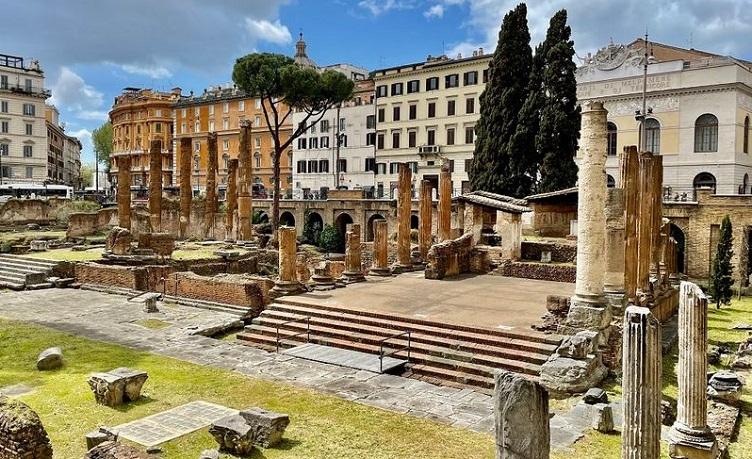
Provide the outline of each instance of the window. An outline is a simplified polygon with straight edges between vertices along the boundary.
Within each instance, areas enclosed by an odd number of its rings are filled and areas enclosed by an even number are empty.
[[[215,130],[215,124],[214,120],[209,120],[209,132],[214,132]]]
[[[653,118],[645,119],[646,150],[651,152],[655,154],[660,154],[660,125],[659,121]]]
[[[260,148],[261,146],[261,138],[258,136],[256,136],[254,140],[255,149],[256,148]]]
[[[329,131],[329,120],[322,120],[320,123],[320,132],[323,133],[328,133]]]
[[[27,78],[24,83],[25,83],[25,89],[27,92],[31,92],[32,90],[32,80]]]
[[[225,118],[224,120],[223,118],[223,130],[228,130],[229,128],[229,119]]]
[[[472,144],[474,140],[474,128],[473,126],[469,126],[465,128],[465,143],[468,144]]]
[[[4,178],[8,178],[12,176],[12,168],[8,166],[4,166],[0,167],[0,175]]]
[[[366,119],[366,125],[367,129],[375,129],[376,125],[376,119],[374,115],[368,115]]]
[[[223,169],[228,169],[229,165],[229,155],[225,154],[222,156],[223,160]]]
[[[371,146],[375,145],[376,134],[374,133],[367,133],[366,136],[366,144],[367,146]]]
[[[225,113],[229,113],[230,102],[225,102],[223,105],[223,112]]]
[[[380,122],[380,123],[385,121],[385,109],[383,108],[379,108],[377,112],[378,116],[378,122]]]
[[[392,149],[396,149],[400,148],[400,132],[398,131],[393,131],[392,134]]]
[[[474,113],[475,103],[475,99],[473,98],[467,98],[466,101],[466,114],[470,114]]]
[[[312,149],[318,149],[319,145],[318,144],[318,139],[317,137],[313,137],[309,139],[309,148]]]
[[[471,71],[469,72],[465,72],[463,78],[463,82],[465,86],[477,84],[478,80],[478,72],[476,71]]]
[[[377,149],[381,150],[384,149],[384,135],[383,133],[379,133],[377,136]]]
[[[367,172],[371,172],[375,171],[376,164],[375,162],[375,158],[366,158],[365,161],[365,171]]]
[[[181,123],[180,131],[181,135],[183,133],[187,133],[187,127],[186,123]]]
[[[25,126],[25,134],[29,136],[33,135],[33,124],[30,123],[26,123]]]
[[[389,164],[389,170],[390,174],[395,174],[399,172],[399,164],[401,164],[397,162],[393,162]]]
[[[435,102],[429,102],[428,105],[428,118],[434,118],[436,115],[436,106]]]
[[[339,145],[342,147],[347,147],[347,135],[341,134],[339,137]]]
[[[454,145],[455,143],[455,128],[448,128],[447,131],[447,142],[446,140],[447,145]]]
[[[435,130],[433,129],[428,129],[427,132],[427,145],[431,146],[435,145]]]
[[[9,109],[8,108],[8,102],[6,101],[1,101],[0,104],[0,112],[4,113],[8,113]]]
[[[200,114],[200,107],[195,107],[194,110],[194,114],[195,116],[199,116]]]
[[[488,69],[484,69],[482,75],[482,79],[484,84],[488,82],[489,72],[489,70]]]
[[[609,174],[607,174],[607,188],[615,188],[616,184],[615,180],[613,176]]]
[[[9,152],[9,145],[6,143],[0,143],[0,156],[8,156]]]
[[[23,104],[23,114],[26,116],[35,116],[35,105],[33,104]]]
[[[262,107],[262,102],[260,98],[256,98],[258,99],[255,99],[255,108],[257,109],[261,109]]]
[[[412,80],[407,82],[407,92],[408,94],[412,93],[416,93],[420,91],[420,81],[418,80]]]
[[[31,158],[33,155],[33,146],[31,145],[24,145],[23,148],[23,156],[26,158]]]
[[[314,134],[316,133],[316,124],[312,124],[310,128],[309,133]]]
[[[749,153],[749,145],[750,123],[750,117],[746,115],[744,123],[743,144],[743,152],[745,153]]]
[[[413,130],[409,131],[408,132],[408,147],[411,148],[415,148],[416,146],[417,140],[417,131]]]
[[[342,172],[346,173],[347,171],[347,160],[345,159],[339,159],[338,162],[337,172]]]
[[[240,100],[239,102],[238,100],[238,111],[245,111],[245,102],[244,100]]]
[[[329,137],[327,136],[324,136],[320,137],[320,148],[329,148]]]
[[[306,161],[302,160],[299,160],[297,163],[297,173],[306,173]]]
[[[346,119],[344,118],[340,118],[339,121],[339,129],[340,131],[344,131],[346,128]]]
[[[716,152],[718,148],[718,121],[717,117],[711,114],[704,114],[697,118],[695,125],[695,152]]]
[[[25,178],[29,179],[32,178],[33,178],[33,172],[34,168],[31,166],[27,166],[25,169]]]
[[[471,172],[472,167],[473,159],[465,159],[464,162],[464,169],[467,174],[470,174]]]
[[[7,121],[0,121],[0,133],[8,133],[9,131],[9,122]]]
[[[214,115],[215,110],[214,105],[209,105],[208,110],[208,114],[210,115]]]
[[[319,160],[319,172],[324,173],[328,173],[329,171],[329,161],[326,159],[321,159],[323,160]]]
[[[456,101],[454,100],[449,100],[447,103],[447,116],[451,116],[455,115],[455,111]]]
[[[394,106],[393,109],[393,121],[399,121],[400,119],[400,107],[398,106]]]
[[[457,74],[452,74],[445,76],[445,88],[449,88],[458,87],[459,85],[459,75]]]
[[[716,181],[715,177],[711,174],[706,172],[702,172],[695,177],[693,181],[693,188],[707,188],[711,189],[715,192],[716,186]]]
[[[386,163],[377,163],[376,166],[376,174],[386,174]]]
[[[198,121],[196,121],[194,127],[194,132],[199,132],[200,130],[200,122]]]
[[[403,83],[395,83],[391,85],[391,95],[394,96],[402,95],[403,93]]]
[[[6,75],[0,75],[0,89],[7,89],[8,87],[8,76]]]
[[[376,88],[376,97],[378,98],[387,96],[387,86],[385,85],[381,85]]]
[[[298,149],[303,150],[307,148],[307,139],[302,137],[298,139]]]
[[[617,132],[618,130],[616,125],[611,122],[607,122],[607,156],[615,156],[617,153]]]
[[[260,153],[256,152],[254,155],[255,165],[256,168],[260,168],[261,166],[261,157]]]
[[[318,173],[318,161],[316,160],[309,160],[308,163],[308,172],[311,173]]]
[[[439,89],[439,81],[438,77],[432,77],[426,79],[426,90],[428,91],[435,90]]]

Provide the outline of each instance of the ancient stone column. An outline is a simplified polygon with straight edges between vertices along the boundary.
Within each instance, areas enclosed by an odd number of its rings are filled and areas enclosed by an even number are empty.
[[[386,220],[377,220],[373,222],[374,226],[373,259],[372,266],[369,271],[369,275],[380,276],[391,276],[391,271],[388,265],[388,224]]]
[[[116,156],[118,171],[117,197],[118,211],[118,226],[130,230],[131,228],[131,171],[131,159],[129,155]]]
[[[607,199],[607,189],[605,169],[606,156],[607,112],[603,107],[602,102],[595,101],[588,104],[582,114],[582,121],[578,183],[577,263],[575,291],[563,332],[571,334],[584,330],[602,331],[609,326],[611,318],[604,293],[604,284],[606,268],[605,248],[606,236],[606,228],[605,203]]]
[[[661,325],[648,308],[631,305],[626,308],[623,332],[623,355],[622,359],[623,371],[622,380],[624,412],[624,425],[622,433],[622,459],[656,459],[660,457],[661,403],[661,375],[662,365],[661,342]]]
[[[297,240],[295,227],[281,226],[278,231],[279,247],[279,275],[273,288],[274,293],[282,295],[287,294],[295,294],[302,291],[303,287],[297,279],[296,266]]]
[[[653,211],[654,201],[653,197],[654,181],[653,174],[655,170],[654,163],[654,156],[650,153],[641,153],[639,157],[639,188],[641,192],[638,198],[637,227],[637,294],[639,303],[644,305],[652,300],[652,291],[650,283],[650,271],[653,254],[653,243],[654,237],[653,222],[654,216]]]
[[[419,218],[420,227],[419,232],[419,244],[421,259],[424,263],[426,261],[428,252],[432,243],[432,210],[433,205],[432,198],[432,187],[430,182],[424,179],[421,183]]]
[[[206,183],[206,194],[204,206],[204,219],[205,229],[204,231],[205,237],[213,236],[214,224],[215,216],[218,208],[216,185],[216,176],[218,167],[217,148],[217,134],[214,132],[209,132],[207,140],[207,147],[208,151]]]
[[[346,232],[345,238],[346,240],[345,269],[342,274],[343,280],[347,283],[356,283],[366,281],[362,271],[361,252],[361,228],[359,224],[352,224]]]
[[[250,128],[247,122],[241,124],[239,136],[240,136],[239,162],[238,179],[238,209],[239,229],[238,240],[249,241],[252,237],[252,161],[250,150]]]
[[[517,374],[500,369],[495,375],[495,388],[493,401],[495,421],[496,459],[548,459],[550,454],[549,400],[548,391],[537,382]]]
[[[651,248],[652,252],[650,269],[652,274],[656,277],[660,277],[661,243],[661,232],[663,225],[662,205],[663,185],[663,157],[659,155],[653,155],[653,166],[652,179],[650,191],[651,207],[651,231],[652,229]]]
[[[237,211],[237,181],[238,159],[230,159],[228,162],[228,182],[226,194],[226,214],[225,218],[226,234],[226,239],[234,239],[232,235]]]
[[[640,189],[639,178],[639,155],[635,146],[625,147],[622,159],[622,172],[621,181],[624,191],[624,209],[625,243],[624,253],[625,263],[624,287],[627,300],[635,303],[637,287],[638,245],[638,220]]]
[[[162,180],[162,142],[159,140],[152,140],[150,143],[150,148],[149,193],[149,200],[150,222],[152,232],[161,232],[161,226]]]
[[[180,237],[185,239],[190,219],[190,215],[192,199],[191,178],[191,164],[192,142],[190,138],[180,138],[179,162],[180,180],[180,219],[179,223]]]
[[[625,280],[625,222],[624,189],[611,187],[608,191],[608,196],[606,204],[606,272],[604,282],[604,290],[611,306],[623,307]]]
[[[410,237],[411,233],[410,224],[411,217],[412,185],[412,173],[407,163],[399,163],[399,170],[397,206],[397,218],[398,222],[397,235],[397,268],[404,270],[408,270],[412,268],[411,253],[411,242]]]
[[[681,281],[678,319],[679,323],[679,343],[677,417],[669,434],[669,453],[672,458],[703,459],[716,459],[718,451],[715,437],[707,425],[707,402],[706,398],[707,376],[707,298],[696,284]]]
[[[449,164],[445,163],[442,166],[439,179],[439,194],[438,217],[438,233],[439,243],[451,239],[451,223],[452,189],[451,174],[449,168]]]

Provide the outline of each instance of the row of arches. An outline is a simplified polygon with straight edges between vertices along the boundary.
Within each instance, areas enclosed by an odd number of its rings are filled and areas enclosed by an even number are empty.
[[[701,172],[694,177],[693,182],[693,189],[703,188],[707,188],[711,189],[715,192],[717,184],[715,176],[713,174],[706,172]],[[744,174],[743,182],[740,188],[740,194],[746,194],[748,189],[750,189],[749,182],[749,178],[748,174]],[[611,174],[607,174],[607,186],[610,188],[616,187],[616,183],[615,179]]]

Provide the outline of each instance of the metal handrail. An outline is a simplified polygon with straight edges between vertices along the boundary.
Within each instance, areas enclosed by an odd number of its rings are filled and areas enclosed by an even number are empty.
[[[276,352],[279,352],[282,339],[280,337],[280,329],[287,324],[305,321],[306,323],[306,331],[300,332],[296,334],[286,336],[285,338],[288,339],[294,338],[305,334],[307,337],[306,343],[310,342],[310,323],[311,315],[303,317],[286,321],[280,324],[276,328]]]
[[[380,345],[379,359],[380,363],[380,373],[383,373],[383,360],[384,358],[395,354],[402,351],[407,350],[407,362],[410,363],[411,349],[411,331],[409,330],[407,331],[388,336],[379,341]],[[384,346],[388,340],[395,339],[403,336],[407,334],[407,345],[400,348],[395,349],[388,353],[384,353]]]

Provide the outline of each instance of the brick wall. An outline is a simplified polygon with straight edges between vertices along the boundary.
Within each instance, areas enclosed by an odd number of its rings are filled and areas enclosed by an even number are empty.
[[[143,233],[138,236],[138,249],[149,249],[153,250],[155,254],[165,257],[171,256],[175,248],[175,237],[168,233]]]
[[[547,241],[522,241],[522,259],[532,261],[540,261],[542,252],[547,251],[551,251],[551,261],[562,263],[574,263],[576,260],[576,253],[577,249],[575,243]]]
[[[524,262],[504,261],[495,272],[503,276],[563,282],[574,283],[576,276],[576,267],[572,265],[550,264]]]
[[[100,263],[87,262],[76,264],[74,271],[77,282],[111,286],[140,290],[147,290],[148,285],[147,280],[147,272],[145,267],[137,267],[110,265]]]
[[[212,277],[202,276],[189,272],[181,272],[170,275],[167,279],[166,288],[166,293],[177,296],[249,307],[249,316],[257,316],[263,309],[265,304],[264,295],[264,289],[268,287],[265,282],[239,275],[227,274],[220,274]]]
[[[575,195],[574,202],[566,200],[560,203],[550,203],[534,202],[529,204],[533,209],[533,220],[532,224],[534,233],[541,236],[554,237],[564,237],[570,234],[570,220],[577,220],[577,204]]]
[[[51,459],[53,451],[49,439],[38,415],[25,404],[19,401],[10,399],[0,394],[0,459]]]

